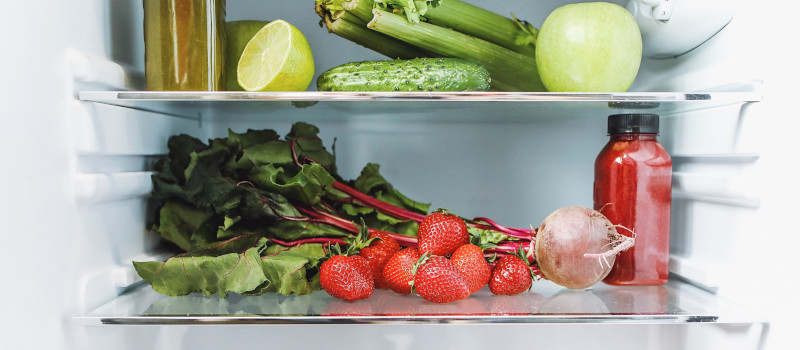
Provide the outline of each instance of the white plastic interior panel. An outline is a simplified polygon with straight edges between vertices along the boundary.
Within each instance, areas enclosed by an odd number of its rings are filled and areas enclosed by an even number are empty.
[[[2,86],[6,158],[12,171],[4,172],[5,223],[15,249],[7,253],[3,276],[20,288],[6,288],[7,315],[1,322],[13,348],[134,349],[184,349],[250,347],[317,349],[338,345],[385,349],[522,347],[616,349],[781,349],[780,341],[796,340],[798,300],[794,289],[781,284],[796,255],[797,235],[793,233],[797,186],[791,142],[796,134],[797,66],[786,40],[794,32],[793,11],[753,1],[740,1],[735,17],[726,23],[733,2],[705,0],[673,0],[671,7],[648,0],[657,17],[646,32],[651,51],[679,56],[670,59],[647,57],[630,92],[606,94],[498,93],[389,94],[321,93],[312,90],[296,93],[144,93],[141,0],[67,2],[52,0],[35,3],[12,2],[2,11],[5,47],[26,47],[25,55],[7,55],[2,60],[13,83]],[[158,238],[148,230],[153,210],[149,177],[170,136],[186,132],[203,140],[225,134],[227,129],[272,128],[284,135],[293,121],[317,123],[328,148],[336,141],[337,160],[345,177],[353,177],[368,162],[380,162],[382,174],[404,193],[467,215],[483,215],[512,226],[536,225],[549,212],[564,205],[591,205],[591,163],[605,140],[605,116],[622,112],[655,112],[664,116],[661,140],[675,158],[671,283],[664,287],[614,288],[600,284],[591,290],[567,291],[543,281],[517,299],[492,296],[485,290],[461,304],[435,306],[381,292],[368,301],[345,305],[365,308],[352,312],[321,291],[305,296],[162,296],[140,281],[130,261],[163,260]],[[315,51],[316,74],[343,62],[383,58],[320,28],[309,1],[228,1],[228,20],[284,18],[305,33]],[[500,14],[510,12],[539,26],[549,11],[570,1],[473,1]],[[700,15],[711,29],[690,33],[678,24]],[[690,38],[684,34],[697,34],[693,44],[679,48],[670,45]],[[406,309],[399,316],[386,311],[390,305]]]
[[[627,5],[628,10],[633,14],[640,28],[643,44],[643,54],[647,57],[658,59],[672,58],[686,53],[703,44],[728,24],[735,14],[738,1],[722,0],[630,0]]]

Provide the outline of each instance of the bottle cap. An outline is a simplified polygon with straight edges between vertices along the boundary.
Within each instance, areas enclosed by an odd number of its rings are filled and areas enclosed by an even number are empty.
[[[621,133],[658,133],[659,129],[659,116],[655,114],[617,114],[608,116],[608,134]]]

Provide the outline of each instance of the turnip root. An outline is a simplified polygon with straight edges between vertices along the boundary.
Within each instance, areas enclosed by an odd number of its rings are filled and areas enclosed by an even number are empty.
[[[596,210],[578,206],[560,208],[548,216],[542,223],[537,232],[535,244],[535,259],[542,274],[545,278],[565,287],[573,289],[580,289],[592,286],[608,275],[614,263],[616,254],[633,246],[635,239],[620,234],[616,231],[616,227],[606,217]]]

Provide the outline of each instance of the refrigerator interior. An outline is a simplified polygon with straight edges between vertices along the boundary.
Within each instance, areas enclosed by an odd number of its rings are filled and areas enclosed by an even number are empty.
[[[791,143],[798,124],[792,103],[799,91],[792,78],[799,76],[787,43],[795,4],[778,9],[753,1],[736,1],[735,17],[722,31],[696,49],[675,58],[645,59],[631,93],[676,92],[683,97],[697,91],[711,96],[711,102],[665,102],[656,110],[664,112],[660,139],[674,159],[670,286],[643,294],[602,286],[580,293],[567,293],[544,281],[527,295],[525,305],[534,311],[558,297],[567,306],[553,318],[536,315],[460,317],[464,310],[439,311],[445,316],[407,321],[351,317],[267,318],[260,323],[235,315],[219,318],[216,311],[249,313],[256,308],[287,301],[280,297],[182,298],[189,306],[167,305],[168,318],[140,316],[162,299],[139,281],[130,261],[161,259],[156,236],[148,230],[154,203],[148,198],[153,164],[166,150],[167,137],[184,132],[205,140],[252,128],[271,128],[284,135],[295,120],[317,124],[328,148],[335,142],[340,175],[353,179],[368,162],[380,163],[382,175],[407,196],[469,217],[486,216],[511,227],[537,226],[552,210],[569,205],[591,206],[593,161],[605,141],[605,117],[613,111],[606,102],[421,101],[321,102],[298,108],[289,101],[165,102],[132,101],[106,97],[102,92],[144,89],[141,1],[92,0],[73,3],[55,1],[11,3],[0,15],[3,36],[2,47],[11,48],[3,58],[3,151],[8,165],[2,173],[3,219],[12,244],[5,254],[2,271],[7,283],[2,296],[8,317],[2,317],[3,348],[208,348],[237,345],[303,348],[342,345],[347,338],[360,347],[414,348],[424,345],[452,348],[515,345],[672,349],[676,348],[775,349],[798,338],[792,334],[798,325],[793,312],[800,309],[790,284],[782,281],[789,274],[798,241],[792,216],[799,208],[794,194],[800,193],[792,166],[797,146]],[[228,1],[227,20],[283,18],[304,32],[314,52],[317,73],[349,61],[383,58],[322,29],[309,1]],[[502,14],[512,13],[538,26],[561,1],[469,1]],[[689,315],[668,312],[662,317],[639,317],[623,307],[633,300],[645,302],[644,311],[660,296],[689,311]],[[318,293],[304,306],[319,311],[331,300]],[[201,315],[188,322],[176,312],[188,310]],[[492,297],[479,298],[488,307]],[[675,13],[685,1],[675,1]]]

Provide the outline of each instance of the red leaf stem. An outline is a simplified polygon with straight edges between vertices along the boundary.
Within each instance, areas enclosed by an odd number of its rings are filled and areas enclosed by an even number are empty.
[[[524,229],[507,227],[499,224],[492,220],[484,217],[478,217],[473,219],[472,226],[483,229],[489,229],[498,231],[515,238],[531,240],[535,235],[536,230],[532,229],[528,230]],[[477,222],[485,222],[489,226],[483,225]]]
[[[358,233],[359,227],[349,220],[342,218],[326,212],[321,211],[315,208],[297,207],[298,211],[308,216],[311,221],[326,224],[354,233]],[[383,231],[371,228],[367,228],[369,232],[382,232],[394,238],[402,246],[417,247],[417,241],[416,237],[412,237],[391,232]]]
[[[304,244],[309,244],[320,243],[326,246],[332,244],[336,244],[345,245],[345,240],[338,238],[318,237],[318,238],[301,239],[293,241],[286,241],[270,238],[269,241],[277,244],[283,246],[289,247],[293,247],[298,246]]]
[[[341,182],[337,181],[331,186],[351,196],[354,200],[359,202],[363,205],[377,210],[383,213],[399,219],[408,220],[413,220],[420,223],[426,215],[407,210],[377,199]],[[467,222],[468,225],[481,229],[495,230],[515,238],[530,240],[535,236],[535,229],[528,230],[519,228],[514,228],[503,226],[488,218],[480,217],[473,220],[477,222]],[[476,221],[484,221],[487,225],[480,224]]]
[[[333,183],[332,187],[345,193],[351,196],[356,200],[364,205],[380,211],[385,214],[392,216],[399,219],[412,220],[420,222],[425,218],[425,214],[416,213],[390,204],[370,196],[339,181]]]

